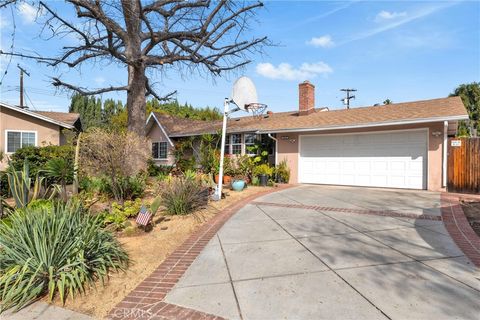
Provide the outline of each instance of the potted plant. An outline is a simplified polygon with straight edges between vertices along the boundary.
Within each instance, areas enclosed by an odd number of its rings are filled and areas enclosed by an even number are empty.
[[[258,177],[260,186],[267,186],[268,182],[268,178],[273,175],[273,168],[271,167],[267,164],[262,164],[254,168],[254,174]]]
[[[235,191],[241,191],[245,188],[246,184],[245,180],[243,175],[238,175],[237,173],[233,179],[231,185],[232,189]]]

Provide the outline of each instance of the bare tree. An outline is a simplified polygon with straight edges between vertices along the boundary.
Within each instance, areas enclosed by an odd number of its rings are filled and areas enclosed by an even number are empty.
[[[65,65],[73,69],[87,62],[94,62],[105,59],[127,67],[128,73],[128,83],[122,86],[113,86],[92,90],[70,83],[65,82],[59,77],[52,77],[54,86],[73,90],[86,95],[117,91],[127,91],[128,129],[142,136],[145,136],[145,112],[146,96],[151,95],[160,100],[170,99],[173,93],[161,96],[155,92],[147,76],[147,70],[156,70],[163,73],[172,68],[183,75],[196,70],[203,74],[219,75],[246,65],[250,62],[249,55],[262,49],[267,43],[267,37],[246,36],[250,31],[251,20],[262,3],[236,0],[152,0],[148,1],[136,0],[64,0],[76,12],[77,21],[69,20],[64,9],[60,12],[46,2],[38,1],[38,7],[44,15],[42,33],[48,32],[50,38],[63,36],[67,33],[73,34],[80,40],[77,46],[65,46],[59,56],[49,56],[42,54],[26,54],[18,51],[8,52],[0,52],[0,54],[29,58],[53,67]]]

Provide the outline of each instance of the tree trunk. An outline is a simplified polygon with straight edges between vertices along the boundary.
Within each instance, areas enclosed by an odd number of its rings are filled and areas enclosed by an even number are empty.
[[[143,65],[128,66],[129,80],[129,86],[130,88],[127,94],[128,125],[128,130],[134,132],[140,136],[145,137],[146,133],[145,129],[146,115],[146,99],[145,95],[146,89],[146,84],[145,69]]]
[[[121,0],[124,15],[127,39],[125,39],[126,45],[125,53],[129,62],[128,67],[128,83],[129,89],[127,93],[128,126],[128,130],[137,134],[145,138],[146,132],[145,128],[146,114],[146,100],[145,96],[146,90],[146,86],[145,65],[142,59],[142,43],[140,35],[141,31],[141,4],[140,0]]]

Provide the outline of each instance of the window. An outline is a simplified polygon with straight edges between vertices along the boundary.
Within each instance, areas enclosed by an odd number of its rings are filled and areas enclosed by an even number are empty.
[[[242,135],[240,134],[232,134],[231,137],[231,154],[237,154],[235,155],[242,154]]]
[[[224,154],[230,154],[230,137],[231,139],[230,135],[226,135],[225,144],[225,150]]]
[[[253,148],[251,147],[255,146],[256,136],[255,134],[248,134],[248,133],[244,135],[245,147],[245,154],[250,155],[254,155],[256,154],[256,150],[252,150]]]
[[[7,145],[6,147],[7,153],[14,153],[19,149],[23,147],[30,146],[36,146],[36,132],[18,131],[6,131],[7,137]]]
[[[152,157],[155,159],[167,159],[167,142],[153,142],[152,145]]]

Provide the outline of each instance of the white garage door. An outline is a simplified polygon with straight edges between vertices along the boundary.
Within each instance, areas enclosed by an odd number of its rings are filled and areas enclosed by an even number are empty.
[[[329,184],[361,186],[422,189],[426,189],[427,133],[424,129],[415,131],[385,132],[362,134],[334,135],[305,135],[300,137],[299,183]]]

